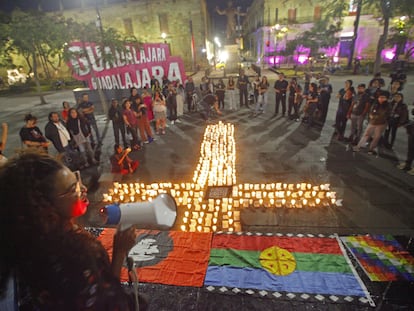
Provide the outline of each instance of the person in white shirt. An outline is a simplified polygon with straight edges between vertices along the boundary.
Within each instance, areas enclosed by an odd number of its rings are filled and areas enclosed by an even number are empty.
[[[65,125],[60,121],[58,112],[51,112],[48,117],[49,121],[45,127],[45,136],[52,142],[58,153],[64,153],[67,149],[69,145],[71,138],[70,134]]]

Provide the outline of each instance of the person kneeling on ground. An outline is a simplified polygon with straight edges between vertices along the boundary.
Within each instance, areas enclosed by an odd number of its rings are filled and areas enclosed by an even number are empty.
[[[214,109],[215,111],[218,115],[222,115],[222,113],[219,108],[218,103],[218,97],[215,95],[211,93],[208,93],[208,94],[204,96],[201,102],[201,104],[203,108],[203,113],[202,113],[205,120],[208,120],[210,117],[211,109]]]
[[[110,159],[111,163],[111,172],[114,173],[119,173],[123,175],[131,174],[135,172],[139,164],[138,160],[133,160],[127,155],[131,152],[131,148],[129,148],[123,149],[119,144],[115,144],[114,147],[114,153],[111,157]]]

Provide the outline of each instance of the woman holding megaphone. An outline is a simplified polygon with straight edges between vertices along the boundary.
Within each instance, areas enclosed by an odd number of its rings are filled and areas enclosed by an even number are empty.
[[[0,256],[0,294],[4,296],[14,290],[14,307],[29,310],[136,310],[134,297],[126,292],[119,282],[119,274],[127,252],[135,243],[135,231],[133,227],[115,234],[111,262],[103,246],[90,234],[75,224],[75,219],[85,213],[89,203],[86,195],[87,189],[82,183],[79,172],[73,172],[50,156],[29,151],[17,155],[0,168],[0,188],[2,192],[0,199],[1,222],[0,229],[0,243],[2,250]],[[145,301],[140,300],[140,310],[145,310]]]

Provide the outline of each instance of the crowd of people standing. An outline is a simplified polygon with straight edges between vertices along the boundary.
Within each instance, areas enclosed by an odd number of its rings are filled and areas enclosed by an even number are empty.
[[[146,144],[154,142],[157,136],[166,134],[167,127],[179,123],[183,114],[201,110],[203,116],[207,121],[213,114],[220,116],[225,111],[234,111],[248,107],[253,118],[268,111],[274,117],[286,117],[292,121],[300,122],[308,128],[322,128],[325,124],[330,103],[336,99],[337,103],[334,125],[334,139],[352,144],[356,153],[369,142],[368,154],[377,154],[378,145],[391,150],[395,144],[397,129],[407,125],[409,112],[402,91],[407,77],[399,72],[390,75],[391,83],[387,87],[379,72],[367,84],[363,83],[354,86],[352,80],[344,80],[344,86],[335,93],[328,77],[321,74],[306,73],[303,79],[296,77],[288,78],[280,71],[276,80],[271,86],[266,76],[255,75],[252,82],[242,69],[239,75],[213,79],[204,76],[198,86],[190,76],[184,84],[179,81],[170,81],[165,77],[161,80],[151,78],[151,84],[141,90],[131,88],[129,97],[112,99],[108,114],[114,132],[114,153],[112,157],[116,157],[122,145],[122,153],[138,151]],[[77,163],[80,169],[99,163],[94,151],[103,143],[94,114],[94,105],[85,92],[74,107],[64,100],[61,112],[53,111],[49,114],[49,121],[45,127],[45,135],[37,125],[37,118],[29,113],[25,118],[25,124],[19,132],[23,146],[39,149],[48,152],[51,143],[62,159],[69,159],[73,163],[65,163],[69,166],[73,166]],[[112,171],[130,172],[128,160],[118,168],[113,167]],[[402,168],[411,173],[412,155],[408,155],[408,161]],[[274,109],[269,101],[269,92],[275,92]],[[78,157],[80,161],[72,161]]]

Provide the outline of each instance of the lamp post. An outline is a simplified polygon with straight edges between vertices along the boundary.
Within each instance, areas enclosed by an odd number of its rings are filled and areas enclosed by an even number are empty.
[[[221,47],[221,45],[220,41],[218,37],[215,37],[214,40],[214,51],[213,49],[214,55],[214,70],[216,69],[217,59],[217,49]]]
[[[163,32],[162,34],[161,32],[161,38],[163,39],[165,44],[167,44],[166,38],[167,36],[167,34]]]
[[[283,39],[287,34],[288,30],[288,28],[279,24],[276,24],[273,28],[273,29],[275,32],[275,42],[274,61],[274,65],[276,68],[276,55],[278,52],[278,46],[279,40]],[[277,62],[279,65],[280,68],[280,57]]]

